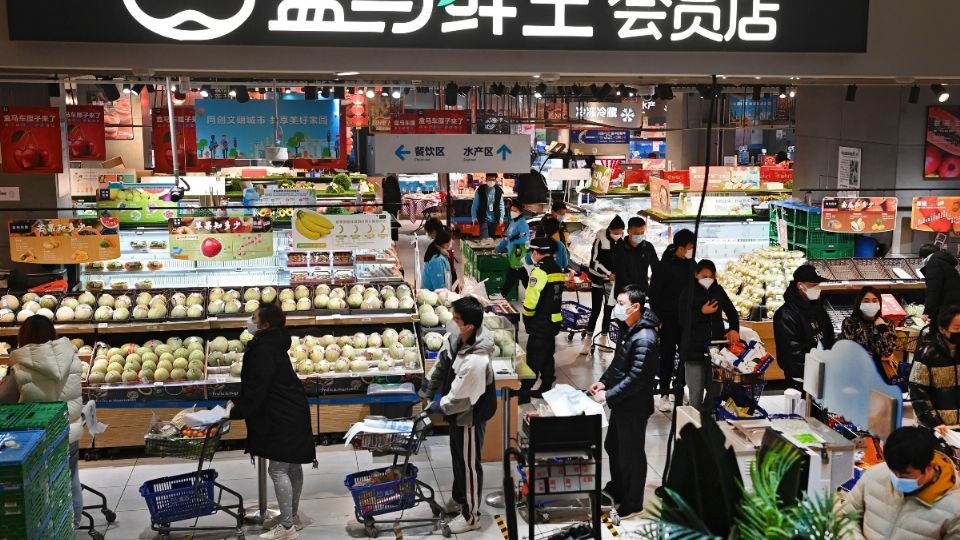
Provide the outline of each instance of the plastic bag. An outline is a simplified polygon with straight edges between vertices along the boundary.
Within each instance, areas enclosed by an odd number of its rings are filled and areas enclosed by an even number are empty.
[[[195,410],[184,415],[183,420],[184,424],[188,427],[196,428],[197,427],[213,425],[225,418],[229,418],[230,410],[234,407],[231,401],[225,408],[218,405],[211,409]]]
[[[461,291],[461,296],[472,296],[478,299],[484,306],[488,305],[490,301],[484,282],[477,282],[474,278],[468,277],[463,277],[463,285]]]

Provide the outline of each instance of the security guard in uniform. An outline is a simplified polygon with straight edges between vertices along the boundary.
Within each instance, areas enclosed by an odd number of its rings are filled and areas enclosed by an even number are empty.
[[[527,362],[530,368],[540,379],[539,393],[549,390],[555,381],[555,338],[559,332],[562,318],[561,311],[562,296],[565,274],[554,259],[555,242],[548,238],[535,238],[531,243],[529,250],[535,266],[530,274],[529,283],[526,289],[522,312],[524,325],[529,338],[527,344]],[[526,403],[530,401],[531,389],[536,380],[523,380],[519,393],[519,403]]]

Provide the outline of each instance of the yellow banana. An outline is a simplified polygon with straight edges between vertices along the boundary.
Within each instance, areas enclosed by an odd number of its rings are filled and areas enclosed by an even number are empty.
[[[296,228],[301,235],[311,240],[316,240],[331,233],[332,223],[327,219],[314,212],[299,210],[296,214]]]

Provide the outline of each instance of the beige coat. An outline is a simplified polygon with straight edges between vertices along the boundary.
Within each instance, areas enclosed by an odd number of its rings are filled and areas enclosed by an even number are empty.
[[[78,442],[82,434],[81,413],[82,409],[81,380],[82,366],[69,339],[64,337],[47,343],[30,345],[14,350],[11,354],[15,380],[20,392],[19,403],[66,401],[70,425],[69,439],[71,443]]]
[[[853,538],[872,540],[903,540],[960,539],[960,490],[957,485],[956,473],[951,460],[938,452],[933,463],[940,468],[940,476],[936,481],[913,494],[905,495],[893,487],[890,470],[886,464],[879,464],[867,470],[847,497],[841,509],[843,513],[859,515],[862,533],[859,529]]]

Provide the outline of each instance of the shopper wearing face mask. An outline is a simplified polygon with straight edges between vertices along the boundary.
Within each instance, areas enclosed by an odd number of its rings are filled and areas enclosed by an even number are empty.
[[[560,330],[562,293],[565,276],[553,258],[554,244],[552,240],[544,238],[537,238],[532,241],[529,248],[535,267],[531,273],[522,308],[522,316],[525,329],[528,335],[527,350],[527,364],[540,380],[540,385],[537,393],[541,394],[551,388],[555,380],[555,339]],[[522,380],[519,392],[519,403],[528,403],[535,380]]]
[[[479,225],[481,239],[485,239],[495,237],[497,228],[505,215],[505,209],[502,188],[497,184],[498,173],[487,173],[485,184],[477,187],[472,205],[471,214],[473,224]]]
[[[739,315],[724,289],[716,281],[716,266],[712,261],[704,259],[697,264],[694,284],[687,288],[679,299],[679,310],[691,308],[689,335],[689,339],[685,341],[685,350],[681,353],[681,357],[686,383],[688,387],[690,405],[705,413],[712,411],[714,398],[718,389],[713,382],[711,364],[707,351],[707,342],[725,340],[730,344],[739,343]],[[680,316],[681,324],[686,324],[687,317]]]
[[[645,452],[646,428],[649,417],[652,413],[659,354],[658,329],[660,322],[652,311],[644,309],[645,296],[638,286],[630,285],[618,296],[613,315],[627,327],[618,344],[612,361],[597,383],[592,384],[588,391],[598,403],[607,403],[610,409],[609,427],[604,444],[609,459],[611,478],[604,489],[619,505],[619,515],[626,517],[642,510],[646,483],[647,463]]]
[[[275,304],[262,304],[247,323],[247,329],[255,335],[246,347],[241,375],[241,387],[231,412],[231,418],[245,420],[247,432],[246,453],[269,460],[268,472],[273,481],[281,516],[266,528],[271,529],[260,537],[269,540],[294,540],[299,538],[298,529],[302,529],[298,512],[303,482],[302,464],[315,462],[315,448],[308,402],[303,384],[294,371],[287,352],[292,338],[285,327],[285,313]]]
[[[432,291],[443,289],[449,289],[453,286],[452,275],[452,270],[448,254],[452,241],[450,234],[445,230],[441,230],[436,233],[434,240],[431,245],[433,255],[430,260],[422,267],[421,288]]]
[[[557,221],[558,226],[557,239],[561,241],[565,247],[569,248],[569,236],[564,222],[568,213],[567,205],[561,201],[553,204],[549,213],[544,216],[544,220],[551,218]],[[538,228],[536,236],[538,237],[545,236],[549,237],[551,235],[544,233],[541,220],[541,227]]]
[[[893,326],[880,315],[881,307],[880,291],[868,286],[861,289],[855,298],[853,314],[843,320],[840,338],[856,342],[869,352],[876,363],[878,371],[886,382],[890,384],[897,374],[897,363],[893,355],[897,339]]]
[[[960,273],[957,269],[958,259],[953,255],[943,250],[939,246],[932,244],[925,244],[920,249],[919,255],[924,261],[924,265],[921,270],[925,280],[926,289],[924,314],[932,321],[937,321],[939,309],[943,306],[960,305]]]
[[[788,384],[797,389],[802,387],[805,357],[808,352],[815,348],[830,349],[836,340],[832,323],[820,300],[820,284],[826,280],[818,275],[815,268],[810,265],[802,265],[794,271],[793,278],[784,294],[785,303],[775,311],[773,320],[778,362],[786,377]]]
[[[946,306],[940,310],[939,319],[927,327],[929,332],[924,343],[914,357],[909,379],[909,391],[917,419],[920,424],[943,433],[950,427],[960,424],[960,355],[960,306]]]
[[[960,539],[960,489],[957,482],[955,465],[948,456],[937,450],[937,444],[929,430],[910,426],[897,429],[887,438],[883,451],[885,461],[866,470],[846,497],[839,513],[856,521],[857,527],[848,538],[871,540],[903,539],[920,540]]]
[[[668,412],[672,410],[670,398],[673,388],[680,388],[684,386],[682,369],[675,373],[675,365],[681,342],[681,325],[678,299],[693,281],[695,266],[693,259],[696,237],[692,231],[685,229],[675,232],[673,244],[666,249],[660,262],[652,274],[650,286],[650,305],[662,323],[659,372],[660,392],[661,396],[658,407],[661,412]]]
[[[515,205],[510,207],[510,221],[503,238],[496,247],[497,252],[507,254],[509,266],[501,293],[505,297],[522,283],[525,288],[528,283],[528,275],[524,265],[527,253],[527,243],[530,237],[530,228],[519,206]]]
[[[622,252],[622,256],[616,257],[615,266],[615,271],[617,278],[615,285],[615,292],[617,296],[627,285],[637,285],[646,293],[649,288],[649,274],[659,263],[659,259],[653,245],[645,239],[646,223],[644,219],[639,217],[631,217],[628,222],[627,235]]]
[[[592,311],[588,323],[588,334],[591,339],[585,344],[581,354],[586,356],[592,349],[592,339],[596,332],[606,337],[610,324],[610,315],[615,299],[613,295],[613,285],[616,281],[615,266],[615,256],[622,248],[624,241],[625,224],[619,216],[615,216],[606,229],[598,232],[592,247],[591,256],[587,273],[591,283],[591,307]],[[598,331],[595,327],[602,314],[602,325]]]

